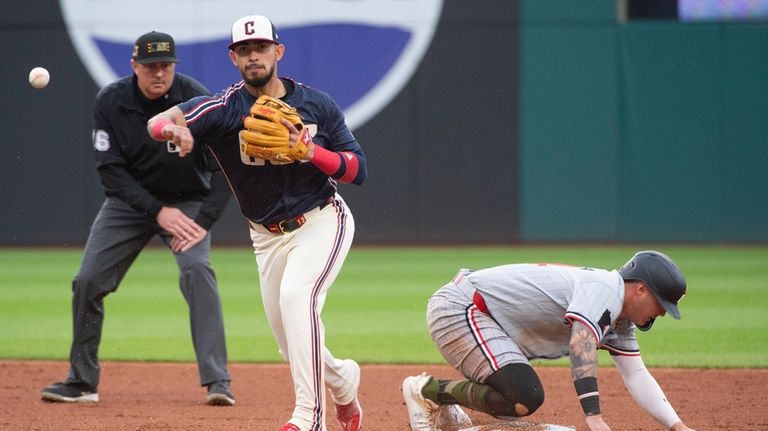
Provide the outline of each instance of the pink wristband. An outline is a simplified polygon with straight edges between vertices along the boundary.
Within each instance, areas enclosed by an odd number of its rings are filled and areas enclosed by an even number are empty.
[[[165,135],[163,134],[163,130],[165,126],[174,124],[170,119],[162,117],[158,119],[153,123],[150,134],[153,139],[157,141],[162,141],[166,139]]]

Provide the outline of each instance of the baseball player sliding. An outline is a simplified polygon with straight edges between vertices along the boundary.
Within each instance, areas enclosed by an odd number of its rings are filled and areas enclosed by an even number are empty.
[[[533,359],[552,359],[569,355],[576,394],[584,412],[587,429],[594,431],[610,430],[601,413],[597,376],[599,347],[609,351],[633,399],[667,429],[675,431],[692,430],[681,421],[641,358],[634,328],[648,331],[657,317],[670,313],[677,320],[680,316],[677,304],[686,292],[686,282],[677,265],[668,256],[656,251],[643,251],[637,253],[617,271],[549,264],[512,264],[475,271],[461,270],[454,279],[436,292],[429,300],[427,316],[429,330],[434,342],[446,360],[468,379],[462,380],[443,380],[423,374],[406,378],[401,386],[413,431],[435,431],[437,417],[445,417],[443,410],[451,408],[449,418],[466,424],[468,418],[458,405],[499,417],[519,417],[531,415],[544,403],[543,386],[529,361]]]
[[[325,431],[325,386],[329,388],[338,421],[344,431],[358,431],[361,426],[362,412],[357,396],[361,370],[356,361],[336,359],[324,345],[324,327],[320,318],[327,292],[340,270],[352,243],[354,222],[351,212],[336,190],[336,182],[362,184],[367,176],[365,154],[345,123],[341,110],[328,94],[277,75],[277,66],[285,51],[270,20],[262,16],[246,16],[233,23],[229,57],[244,79],[216,97],[198,97],[170,109],[150,119],[147,126],[151,136],[158,141],[170,140],[180,148],[180,156],[208,148],[220,163],[243,214],[247,217],[259,272],[260,287],[266,315],[283,357],[289,364],[294,383],[296,402],[292,417],[279,431]]]

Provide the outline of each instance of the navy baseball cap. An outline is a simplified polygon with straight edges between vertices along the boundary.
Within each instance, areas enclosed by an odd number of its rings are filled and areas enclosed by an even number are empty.
[[[180,62],[175,53],[175,44],[174,40],[169,34],[153,31],[142,35],[136,40],[132,55],[133,60],[141,64],[156,63],[165,62],[176,63]]]
[[[687,285],[684,277],[679,267],[667,256],[659,251],[649,250],[638,252],[624,265],[618,270],[624,280],[639,280],[644,282],[666,312],[676,319],[681,319],[678,304],[687,291]]]
[[[267,17],[258,15],[251,15],[240,18],[232,24],[231,42],[228,47],[232,50],[237,44],[251,40],[260,41],[269,41],[274,43],[278,43],[278,36],[275,28],[272,22]]]

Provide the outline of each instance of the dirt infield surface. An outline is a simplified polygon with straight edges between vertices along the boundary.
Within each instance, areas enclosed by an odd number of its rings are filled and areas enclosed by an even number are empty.
[[[65,377],[67,364],[62,362],[34,361],[0,361],[0,430],[83,430],[151,431],[158,430],[275,430],[284,423],[292,411],[293,395],[288,369],[286,365],[231,364],[232,386],[237,402],[236,407],[215,407],[204,405],[205,390],[198,386],[196,365],[184,363],[103,363],[99,404],[75,405],[42,402],[39,397],[40,388]],[[685,422],[698,430],[768,430],[768,370],[692,370],[654,369],[653,373]],[[456,372],[448,367],[432,366],[364,365],[360,399],[364,409],[364,430],[369,431],[408,431],[407,414],[398,389],[403,377],[424,371],[444,377],[457,377]],[[546,398],[543,408],[524,420],[532,422],[575,426],[580,430],[584,428],[567,367],[536,367],[545,388]],[[601,397],[604,416],[613,430],[662,430],[660,426],[634,404],[614,368],[604,368],[599,371]],[[476,426],[495,422],[490,417],[468,411]],[[328,430],[339,430],[331,412],[328,423]]]

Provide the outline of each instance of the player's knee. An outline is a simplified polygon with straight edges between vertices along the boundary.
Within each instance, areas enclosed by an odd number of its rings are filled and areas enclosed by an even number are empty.
[[[491,375],[486,382],[497,390],[501,399],[495,402],[494,415],[519,417],[531,415],[543,405],[544,399],[544,391],[540,381],[532,367],[527,364],[509,364]]]
[[[543,405],[544,399],[544,393],[542,388],[538,387],[539,388],[531,388],[515,407],[517,412],[522,413],[518,416],[526,416],[532,414],[536,411]],[[518,406],[520,407],[519,411],[518,410]]]
[[[489,402],[493,416],[506,417],[522,417],[531,415],[539,409],[543,403],[544,398],[543,391],[539,388],[530,388],[530,392],[526,395],[505,397],[499,393],[496,402]]]

